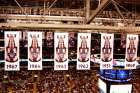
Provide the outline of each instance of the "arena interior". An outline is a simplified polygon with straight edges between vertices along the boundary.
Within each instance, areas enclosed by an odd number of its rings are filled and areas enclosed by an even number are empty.
[[[127,48],[126,38],[128,34],[134,35],[138,35],[138,39],[140,39],[140,0],[0,0],[0,93],[140,93],[140,44],[139,40],[135,49],[130,49],[130,57],[133,56],[134,50],[136,54],[135,69],[125,69],[124,65],[126,56],[126,46]],[[42,60],[41,58],[42,66],[42,70],[28,70],[28,59],[29,55],[28,48],[29,43],[28,38],[28,32],[42,32],[42,46]],[[20,70],[16,71],[9,71],[5,70],[6,57],[5,57],[7,49],[6,45],[5,32],[11,33],[14,32],[19,32],[19,58]],[[68,49],[68,70],[54,70],[55,58],[55,48],[56,44],[55,39],[55,33],[68,33]],[[77,70],[77,56],[79,50],[77,49],[78,45],[78,37],[79,33],[91,33],[90,49],[90,59],[89,61],[90,69]],[[114,34],[113,45],[112,51],[109,47],[107,52],[113,51],[113,57],[112,61],[113,67],[112,69],[100,69],[101,59],[101,51],[107,51],[105,50],[101,50],[101,33],[105,33]],[[11,45],[10,49],[16,48]],[[16,53],[11,52],[14,57]],[[131,37],[130,42],[134,43]],[[31,38],[35,38],[32,35]],[[7,67],[10,68],[15,68],[13,67]]]

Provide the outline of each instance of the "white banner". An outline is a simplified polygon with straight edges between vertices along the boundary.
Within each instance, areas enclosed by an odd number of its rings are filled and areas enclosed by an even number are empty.
[[[42,32],[28,32],[28,70],[42,70]]]
[[[101,60],[100,69],[112,69],[113,67],[113,49],[114,45],[113,47],[114,41],[114,34],[110,34],[102,33],[101,36]]]
[[[19,63],[19,32],[10,32],[6,31],[5,34],[5,70],[10,71],[15,71],[20,70]]]
[[[91,33],[78,33],[78,40],[77,55],[77,69],[80,70],[90,70],[90,54],[91,40]]]
[[[68,70],[68,33],[55,33],[54,35],[55,41],[54,39],[55,42],[54,47],[55,45],[54,50],[54,61],[55,59],[54,64],[54,70]]]
[[[110,92],[108,93],[132,93],[132,84],[123,84],[121,85],[111,85],[110,88]]]
[[[137,57],[138,43],[138,35],[132,35],[128,34],[127,36],[126,47],[125,62],[125,69],[136,69],[136,61]]]

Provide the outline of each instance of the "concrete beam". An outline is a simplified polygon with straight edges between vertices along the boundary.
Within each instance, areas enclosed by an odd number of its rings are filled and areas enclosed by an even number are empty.
[[[7,21],[7,19],[18,20],[41,20],[42,19],[48,21],[83,21],[83,17],[79,17],[65,16],[50,16],[36,15],[15,15],[11,14],[10,16],[10,14],[6,15],[7,14],[0,14],[0,18],[2,19],[6,19]]]
[[[128,26],[130,27],[125,27],[109,26],[102,26],[92,25],[88,25],[82,24],[84,25],[78,24],[80,25],[73,24],[75,25],[71,24],[39,24],[33,23],[29,24],[25,23],[14,23],[16,24],[12,23],[10,24],[8,23],[0,23],[0,29],[31,29],[35,30],[44,29],[57,29],[58,32],[59,30],[63,32],[65,32],[72,31],[72,30],[77,32],[81,31],[79,32],[98,32],[113,33],[123,33],[121,32],[127,33],[140,34],[140,27],[134,27]]]

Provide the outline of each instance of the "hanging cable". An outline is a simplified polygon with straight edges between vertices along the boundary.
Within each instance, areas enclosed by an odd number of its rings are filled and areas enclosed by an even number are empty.
[[[26,16],[26,13],[19,3],[18,2],[17,0],[14,0],[19,7],[23,12]]]
[[[58,0],[55,0],[49,7],[48,9],[52,8],[53,6]]]

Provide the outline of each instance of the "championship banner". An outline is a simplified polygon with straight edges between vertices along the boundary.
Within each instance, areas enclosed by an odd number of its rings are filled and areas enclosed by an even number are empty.
[[[114,41],[113,43],[114,39],[114,34],[110,34],[102,33],[101,36],[101,60],[100,69],[112,69],[113,67],[113,49],[114,45],[113,47]]]
[[[120,44],[121,48],[126,48],[126,38],[127,34],[121,34],[121,46]]]
[[[6,31],[5,34],[5,70],[8,71],[15,71],[20,70],[19,63],[19,45],[20,47],[19,42],[19,32],[10,32]]]
[[[54,37],[53,32],[47,32],[46,35],[47,33],[46,38],[46,43],[48,48],[53,48],[54,42]]]
[[[90,70],[90,54],[91,40],[91,33],[78,33],[78,40],[77,55],[77,69],[80,70]]]
[[[69,39],[68,37],[69,41],[68,40],[69,45],[68,43],[69,48],[73,48],[72,49],[75,47],[76,43],[76,38],[75,34],[77,33],[73,32],[69,32]]]
[[[138,35],[132,35],[128,34],[127,36],[126,47],[125,62],[125,69],[136,69],[136,61],[137,57],[138,43]]]
[[[68,70],[68,33],[55,33],[54,36],[55,40],[54,40],[55,42],[54,47],[55,45],[54,49],[55,47],[54,52],[54,70]]]
[[[28,32],[28,70],[42,70],[42,32]]]

